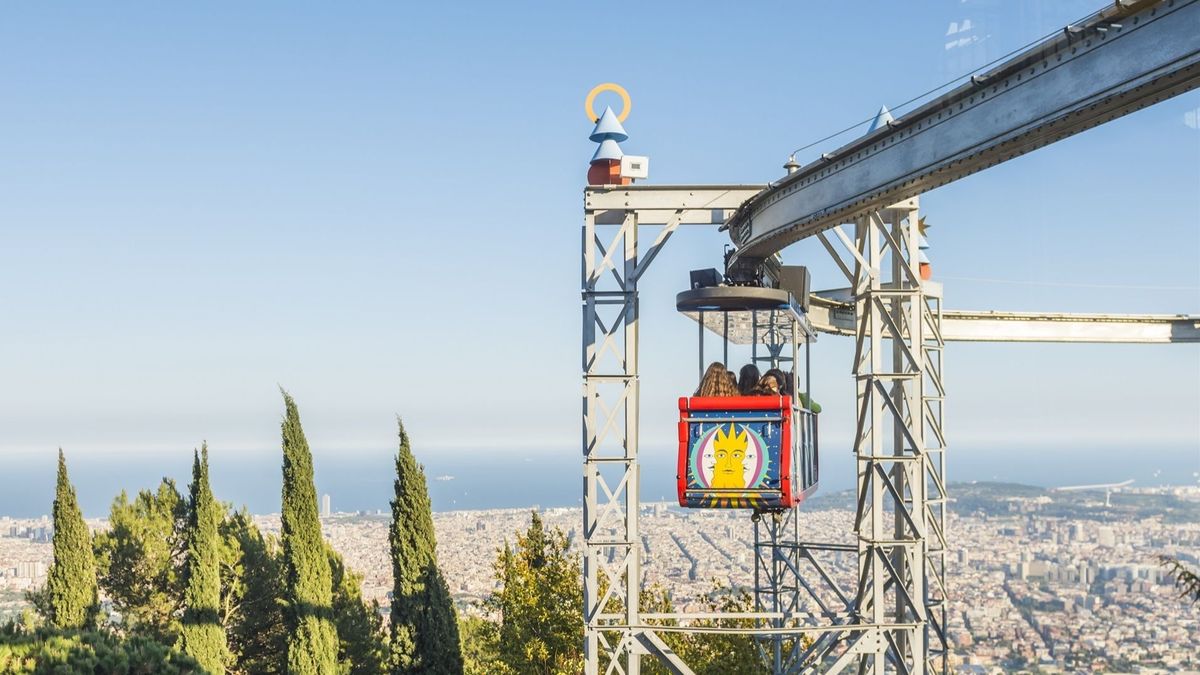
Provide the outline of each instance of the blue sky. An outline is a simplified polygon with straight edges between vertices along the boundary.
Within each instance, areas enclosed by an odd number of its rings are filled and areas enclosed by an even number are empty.
[[[764,182],[778,178],[788,151],[992,60],[1097,8],[1100,2],[967,1],[918,3],[683,3],[601,6],[579,3],[262,3],[234,6],[20,4],[0,11],[0,453],[134,455],[186,452],[206,438],[216,458],[277,448],[281,384],[295,394],[317,452],[387,449],[394,443],[393,414],[402,414],[423,451],[579,451],[579,234],[582,186],[592,146],[581,100],[598,82],[621,82],[634,96],[625,151],[649,155],[655,183]],[[1200,93],[1192,92],[925,195],[934,263],[951,309],[1200,313]],[[1200,460],[1200,346],[952,345],[948,357],[950,443],[993,459],[1015,445],[1084,453],[1092,446],[1174,446]],[[669,448],[673,399],[694,386],[693,331],[672,305],[689,269],[716,265],[724,237],[697,228],[676,236],[643,286],[643,448]],[[848,445],[853,395],[847,341],[826,336],[817,347],[816,381],[829,443]],[[812,265],[817,287],[839,284],[821,249],[804,242],[784,252],[788,263]]]

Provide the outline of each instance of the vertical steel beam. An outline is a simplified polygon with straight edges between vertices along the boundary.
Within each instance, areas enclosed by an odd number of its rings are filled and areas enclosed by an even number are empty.
[[[641,551],[638,519],[640,502],[638,449],[640,405],[638,317],[639,308],[637,291],[638,273],[638,213],[632,212],[625,217],[628,225],[624,236],[625,270],[624,275],[626,290],[624,309],[625,341],[625,374],[629,379],[625,399],[625,448],[624,467],[626,479],[625,519],[627,547],[626,551],[625,590],[626,625],[631,627],[640,624],[639,610],[642,575],[641,568]],[[635,636],[630,632],[626,674],[640,675],[640,654],[636,649],[641,645],[633,641]]]
[[[859,576],[856,622],[880,627],[878,638],[857,642],[859,672],[880,674],[888,670],[917,674],[945,669],[944,521],[945,511],[941,368],[940,301],[919,278],[918,200],[912,199],[856,220],[854,294],[857,322],[854,373],[857,385],[858,419],[855,447],[858,497],[855,527],[858,536]]]
[[[617,669],[637,675],[641,663],[632,629],[639,622],[640,555],[637,530],[638,488],[637,440],[638,424],[638,393],[637,215],[629,211],[611,237],[602,236],[593,212],[584,211],[582,273],[583,327],[582,335],[583,373],[584,537],[583,554],[585,634],[585,674],[596,675]],[[606,236],[613,228],[605,227]]]
[[[593,459],[597,435],[597,413],[594,401],[594,385],[591,381],[597,348],[596,327],[598,322],[595,287],[596,246],[595,217],[591,211],[585,212],[582,239],[581,287],[583,300],[582,323],[582,449],[584,457],[583,476],[583,533],[585,541],[583,555],[583,587],[585,628],[585,675],[598,675],[599,637],[594,609],[597,605],[598,585],[597,565],[599,552],[591,545],[595,524],[598,520],[597,467]]]

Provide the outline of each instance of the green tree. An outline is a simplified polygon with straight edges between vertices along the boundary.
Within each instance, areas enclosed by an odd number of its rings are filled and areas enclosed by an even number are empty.
[[[222,567],[223,587],[223,620],[227,626],[228,644],[234,658],[228,672],[235,675],[273,675],[286,672],[287,635],[283,616],[284,579],[282,558],[277,541],[272,537],[262,535],[244,510],[231,514],[221,525],[224,546]]]
[[[187,502],[181,497],[172,480],[163,478],[156,492],[141,490],[132,502],[124,491],[113,501],[109,518],[110,530],[97,535],[95,546],[101,586],[121,615],[127,632],[141,634],[165,644],[175,644],[180,635],[180,620],[183,609],[183,564],[186,553]]]
[[[361,589],[361,576],[346,568],[342,558],[332,547],[327,545],[327,553],[331,569],[333,589],[333,613],[339,640],[338,662],[341,672],[346,675],[379,675],[387,671],[387,651],[382,639],[383,632],[378,602],[368,604],[363,601]]]
[[[735,672],[751,675],[770,672],[763,660],[753,635],[718,632],[685,634],[671,646],[697,675],[720,675]],[[713,589],[701,599],[708,612],[741,613],[754,611],[754,599],[746,590],[732,588],[715,583]],[[754,628],[754,621],[749,619],[720,620],[706,619],[694,622],[697,627]]]
[[[89,673],[106,674],[203,675],[204,671],[190,658],[144,636],[135,636],[123,639],[112,632],[61,630],[46,627],[33,631],[24,630],[14,625],[0,627],[0,673],[15,675],[37,675]]]
[[[56,497],[53,504],[53,562],[48,572],[45,596],[46,600],[47,618],[53,626],[62,629],[80,629],[93,627],[98,615],[98,597],[96,564],[92,548],[91,536],[78,505],[75,490],[69,481],[64,455],[60,448],[58,458]]]
[[[569,543],[565,534],[558,528],[547,532],[539,515],[532,511],[530,527],[526,533],[517,535],[515,546],[501,548],[494,570],[501,588],[488,602],[499,615],[499,660],[513,672],[552,675],[580,672],[582,666],[583,621],[582,614],[582,589],[578,560],[568,553]]]
[[[223,675],[229,658],[224,627],[221,620],[221,551],[219,529],[222,513],[212,494],[208,474],[208,453],[206,443],[199,452],[194,454],[193,475],[188,505],[188,524],[186,536],[186,556],[183,624],[180,645],[183,652],[191,656],[211,675]]]
[[[459,632],[462,640],[464,663],[464,675],[511,675],[511,671],[500,660],[499,627],[495,622],[478,616],[466,616],[459,619]]]
[[[284,392],[285,418],[281,425],[283,450],[282,535],[286,593],[287,671],[294,675],[331,675],[337,672],[338,639],[332,617],[332,592],[331,572],[322,537],[313,478],[312,456],[302,428],[297,406],[291,396]]]
[[[449,590],[437,567],[435,536],[426,481],[422,467],[416,462],[403,422],[399,421],[399,448],[396,458],[395,496],[392,502],[392,521],[389,537],[393,567],[393,596],[391,608],[391,664],[393,673],[462,673],[463,663],[456,614]]]

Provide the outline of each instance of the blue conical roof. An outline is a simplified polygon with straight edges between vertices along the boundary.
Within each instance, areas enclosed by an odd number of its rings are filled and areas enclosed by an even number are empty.
[[[589,138],[592,141],[598,143],[608,139],[620,142],[627,140],[628,136],[617,117],[610,107],[606,107],[605,111],[598,119],[595,127]]]
[[[600,143],[591,161],[602,160],[620,160],[623,156],[623,152],[617,142],[611,139],[603,139]]]
[[[881,106],[881,107],[870,127],[867,132],[868,134],[876,130],[894,120],[886,106]]]
[[[929,264],[930,260],[923,250],[919,252],[919,262],[922,263]]]
[[[924,235],[919,235],[919,249],[924,250],[930,248],[929,243],[927,239]]]

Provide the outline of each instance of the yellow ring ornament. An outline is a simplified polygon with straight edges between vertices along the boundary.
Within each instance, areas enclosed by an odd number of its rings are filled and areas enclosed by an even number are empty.
[[[621,97],[623,105],[622,110],[618,116],[618,121],[622,123],[627,119],[631,108],[631,100],[627,91],[619,85],[614,83],[603,83],[593,88],[588,94],[585,101],[585,109],[590,120],[594,123],[599,120],[599,115],[594,112],[594,104],[596,96],[603,92],[610,91],[616,93]]]

